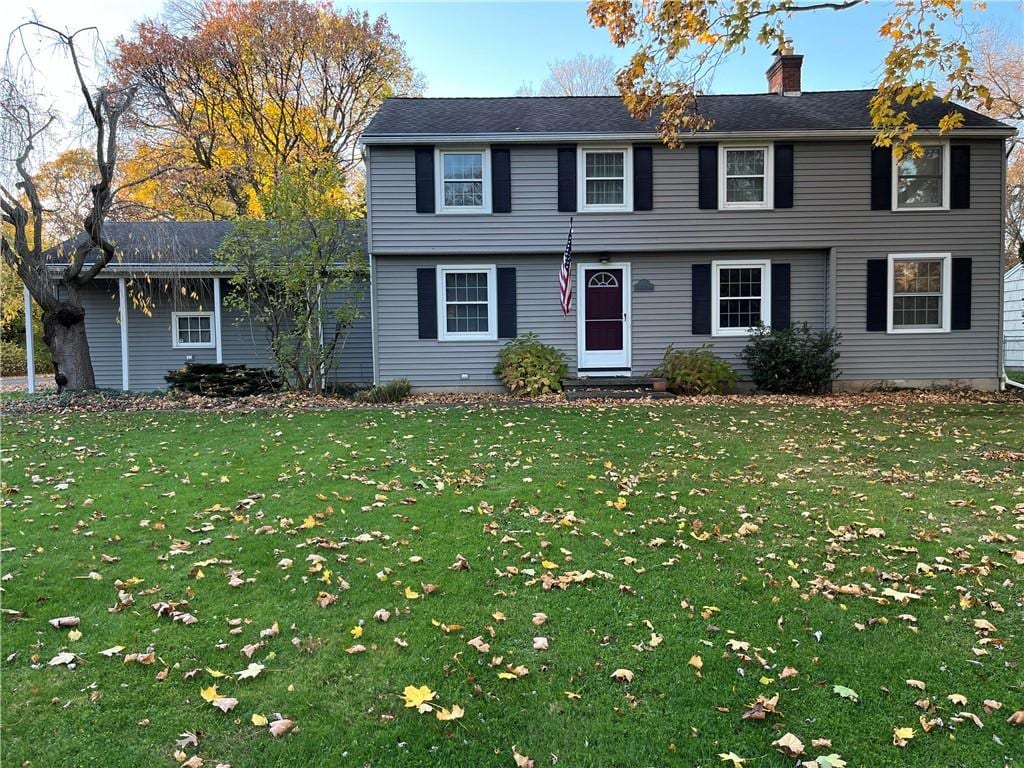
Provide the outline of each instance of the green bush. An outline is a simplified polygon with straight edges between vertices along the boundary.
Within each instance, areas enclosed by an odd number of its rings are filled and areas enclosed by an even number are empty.
[[[353,399],[360,403],[373,404],[388,404],[401,402],[411,393],[411,383],[408,379],[400,378],[383,385],[375,386],[355,392]]]
[[[772,393],[801,394],[818,394],[827,392],[838,373],[837,362],[839,358],[838,345],[841,335],[834,330],[814,332],[805,324],[783,330],[774,330],[762,325],[755,329],[741,355],[750,369],[753,383],[760,390]]]
[[[232,365],[205,363],[190,363],[180,369],[169,371],[164,378],[169,383],[169,390],[208,397],[237,397],[269,393],[280,389],[280,379],[273,370],[261,368],[249,368],[244,365]]]
[[[27,356],[25,348],[21,344],[11,341],[0,341],[0,376],[24,376],[27,372]],[[49,349],[46,345],[37,342],[34,346],[34,353],[35,373],[40,374],[52,373],[52,359]]]
[[[498,354],[498,362],[493,372],[513,395],[533,397],[562,390],[561,380],[569,373],[563,353],[555,348],[541,342],[535,334],[529,333],[509,342]]]
[[[736,374],[728,363],[714,354],[710,344],[705,344],[695,349],[687,350],[676,349],[670,345],[665,351],[662,362],[650,374],[655,377],[666,379],[668,390],[676,394],[689,395],[699,395],[722,394],[731,390],[735,383]]]

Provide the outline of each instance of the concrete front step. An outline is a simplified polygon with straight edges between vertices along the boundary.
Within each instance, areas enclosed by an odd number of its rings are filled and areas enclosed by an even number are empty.
[[[589,389],[620,390],[653,390],[656,379],[651,377],[621,377],[603,376],[605,377],[567,378],[562,380],[563,389],[567,391]]]
[[[625,399],[629,400],[644,399],[670,399],[676,397],[670,392],[658,392],[651,390],[621,389],[579,388],[577,389],[567,389],[564,394],[566,400],[570,401],[581,400],[600,400]]]

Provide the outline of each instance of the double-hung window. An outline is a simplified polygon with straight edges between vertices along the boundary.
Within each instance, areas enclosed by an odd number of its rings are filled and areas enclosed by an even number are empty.
[[[497,334],[496,266],[438,266],[438,283],[439,338],[443,340],[495,340]]]
[[[581,202],[580,211],[628,211],[632,208],[631,153],[629,147],[581,147],[579,151],[578,164],[580,169],[578,197]]]
[[[951,254],[935,253],[931,254],[890,254],[888,279],[889,293],[889,333],[942,332],[950,330],[950,318]]]
[[[213,333],[213,312],[173,312],[172,317],[172,348],[206,348],[215,346],[215,341]]]
[[[439,201],[439,211],[443,213],[490,213],[490,185],[489,151],[483,148],[477,149],[446,149],[438,150],[436,175],[438,184],[437,197]]]
[[[752,146],[736,147],[722,146],[720,151],[719,206],[724,209],[768,209],[772,207],[772,154],[770,146]]]
[[[770,262],[766,260],[751,261],[721,261],[712,263],[712,334],[716,336],[747,335],[752,328],[760,324],[770,324]]]
[[[941,210],[949,208],[949,143],[924,145],[920,156],[915,156],[909,151],[898,161],[894,160],[894,170],[893,177],[895,210]]]

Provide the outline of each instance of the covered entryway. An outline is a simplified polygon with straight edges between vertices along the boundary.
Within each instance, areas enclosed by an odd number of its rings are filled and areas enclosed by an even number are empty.
[[[630,326],[630,265],[626,263],[610,264],[578,264],[578,370],[581,375],[617,375],[626,376],[631,373]]]

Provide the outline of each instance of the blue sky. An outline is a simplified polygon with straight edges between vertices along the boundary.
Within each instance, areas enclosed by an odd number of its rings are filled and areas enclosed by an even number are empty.
[[[548,62],[582,53],[611,55],[618,65],[625,62],[629,54],[611,45],[606,31],[590,28],[586,14],[586,2],[504,2],[488,1],[439,3],[422,0],[334,0],[339,8],[352,6],[388,16],[395,31],[404,39],[413,62],[426,79],[428,96],[511,95],[525,80],[538,84],[546,75]],[[885,50],[876,33],[887,12],[888,2],[873,2],[842,12],[820,11],[796,15],[788,28],[798,52],[805,54],[803,84],[805,90],[872,87]],[[74,28],[97,24],[105,42],[129,32],[134,20],[160,15],[164,0],[8,0],[0,3],[0,29],[5,32],[35,13],[47,23]],[[743,56],[735,56],[721,67],[712,86],[712,92],[759,92],[765,89],[764,72],[770,62],[770,53],[754,44]],[[969,24],[997,24],[1024,40],[1024,0],[989,0],[986,12],[969,11]],[[66,62],[49,60],[42,49],[37,60],[50,97],[59,104],[79,105]]]
[[[511,95],[524,80],[539,83],[546,76],[547,62],[581,53],[610,55],[621,65],[629,55],[611,44],[606,31],[590,28],[586,14],[586,2],[474,2],[446,3],[363,0],[351,4],[389,17],[395,31],[405,40],[414,64],[427,77],[427,96]],[[805,54],[803,84],[805,91],[873,87],[885,49],[876,32],[887,15],[887,3],[877,2],[841,12],[819,11],[796,15],[788,27],[798,53]],[[764,90],[764,72],[770,62],[769,52],[755,45],[743,56],[733,57],[717,74],[712,88],[713,92],[747,92]],[[990,0],[986,12],[969,11],[969,24],[997,23],[1024,39],[1024,7],[1019,0]]]

